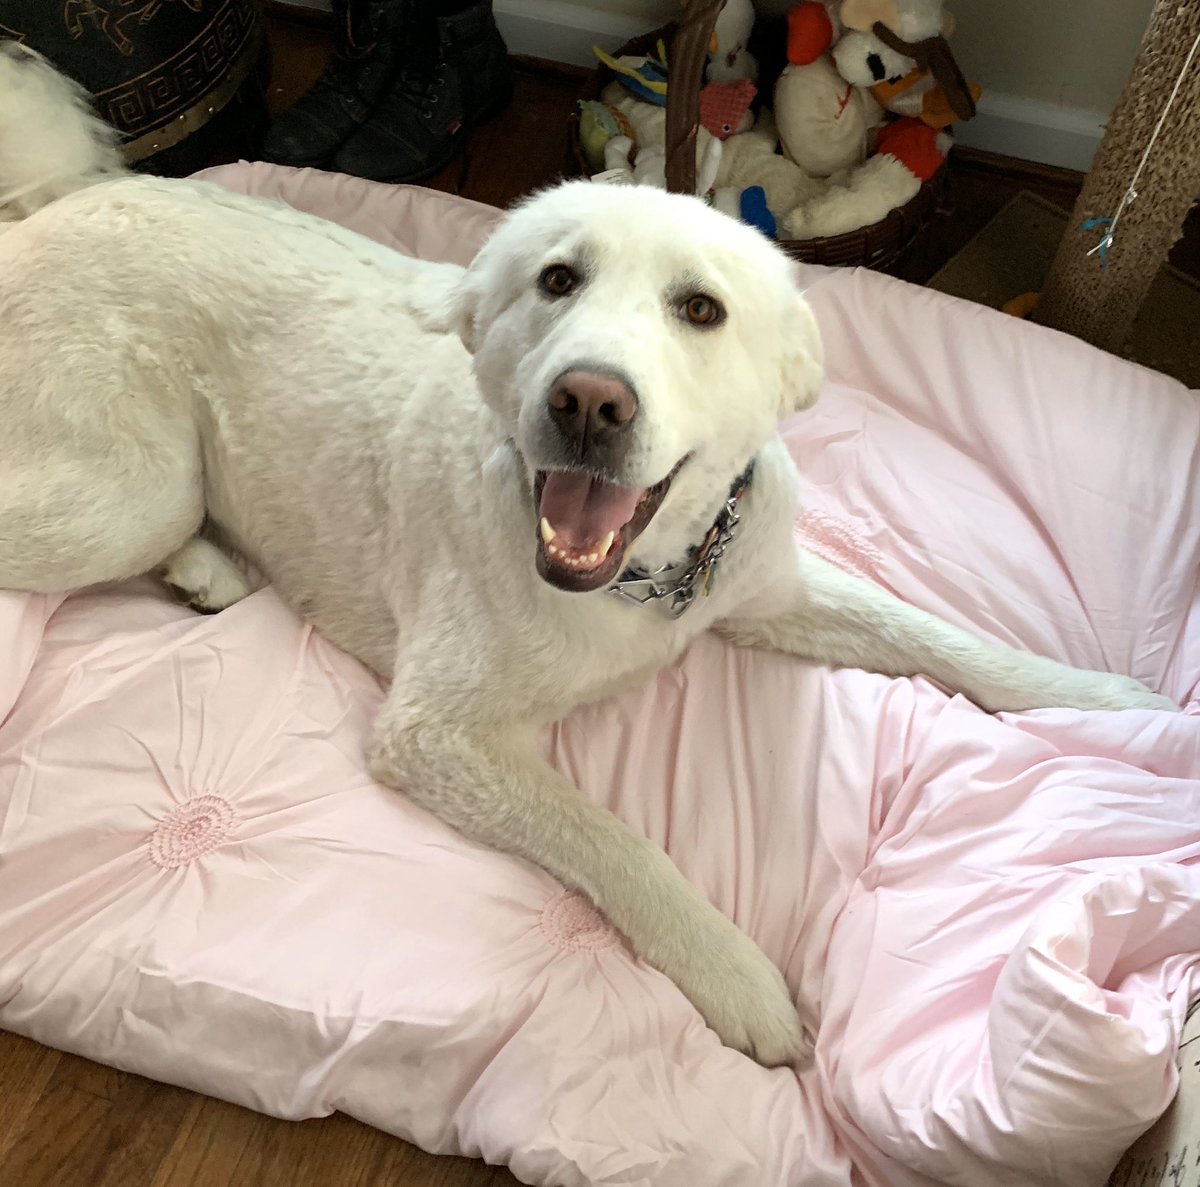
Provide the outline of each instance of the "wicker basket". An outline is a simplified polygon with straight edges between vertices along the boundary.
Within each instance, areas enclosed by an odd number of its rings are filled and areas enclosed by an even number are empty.
[[[693,193],[695,170],[695,138],[699,123],[699,94],[711,30],[725,0],[691,0],[683,21],[636,38],[618,50],[618,55],[640,56],[653,52],[660,40],[667,45],[671,80],[667,90],[668,188],[678,192]],[[805,240],[779,240],[779,246],[791,256],[806,263],[839,266],[865,266],[884,273],[894,271],[945,204],[948,170],[943,167],[905,204],[874,224],[841,235]],[[576,176],[587,176],[590,172],[580,141],[578,115],[572,115],[569,124],[569,166]],[[597,99],[614,76],[606,66],[594,71],[585,98]]]

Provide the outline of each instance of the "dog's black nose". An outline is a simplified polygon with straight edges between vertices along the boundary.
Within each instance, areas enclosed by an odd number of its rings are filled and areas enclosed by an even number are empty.
[[[550,417],[562,435],[573,444],[582,458],[590,446],[613,446],[620,439],[628,435],[638,409],[638,399],[630,383],[619,376],[578,369],[563,372],[552,384],[547,399]]]

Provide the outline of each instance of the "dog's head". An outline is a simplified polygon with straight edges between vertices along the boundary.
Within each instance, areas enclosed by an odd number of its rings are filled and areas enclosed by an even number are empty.
[[[563,590],[602,588],[616,578],[636,540],[640,555],[653,554],[653,541],[669,539],[669,528],[712,513],[748,461],[774,432],[780,416],[812,403],[821,378],[821,349],[814,317],[794,285],[790,261],[760,234],[695,200],[644,187],[614,187],[577,181],[543,193],[513,211],[478,255],[456,297],[454,322],[475,363],[483,398],[509,428],[526,466],[536,507],[538,572]]]

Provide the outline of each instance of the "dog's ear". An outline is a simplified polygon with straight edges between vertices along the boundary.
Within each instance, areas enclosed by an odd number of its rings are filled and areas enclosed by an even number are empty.
[[[475,354],[479,344],[479,321],[486,288],[485,278],[493,274],[504,275],[504,267],[501,258],[504,250],[494,231],[465,270],[459,265],[435,265],[437,270],[424,273],[421,291],[413,300],[414,311],[422,326],[432,332],[457,334],[470,354]]]
[[[469,353],[476,354],[489,323],[504,305],[509,254],[506,238],[493,231],[459,281],[450,300],[448,310],[449,324],[447,328],[458,335]],[[506,225],[507,219],[498,224],[497,231]]]
[[[409,307],[420,326],[431,333],[457,333],[457,309],[458,295],[466,275],[461,267],[449,264],[428,263],[423,266],[419,276],[419,282],[414,283]]]
[[[781,385],[780,415],[784,416],[807,408],[815,402],[824,376],[823,346],[816,318],[802,294],[794,292],[783,310],[781,332],[784,344]]]
[[[482,293],[481,278],[478,265],[474,264],[463,277],[454,295],[452,307],[452,329],[459,337],[469,354],[474,355],[478,348],[478,316]]]

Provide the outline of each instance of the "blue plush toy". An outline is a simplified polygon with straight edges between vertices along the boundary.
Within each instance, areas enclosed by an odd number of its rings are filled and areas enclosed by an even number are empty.
[[[758,185],[745,188],[740,197],[740,215],[742,221],[756,228],[768,238],[774,241],[777,237],[777,226],[775,218],[767,206],[764,187]]]

